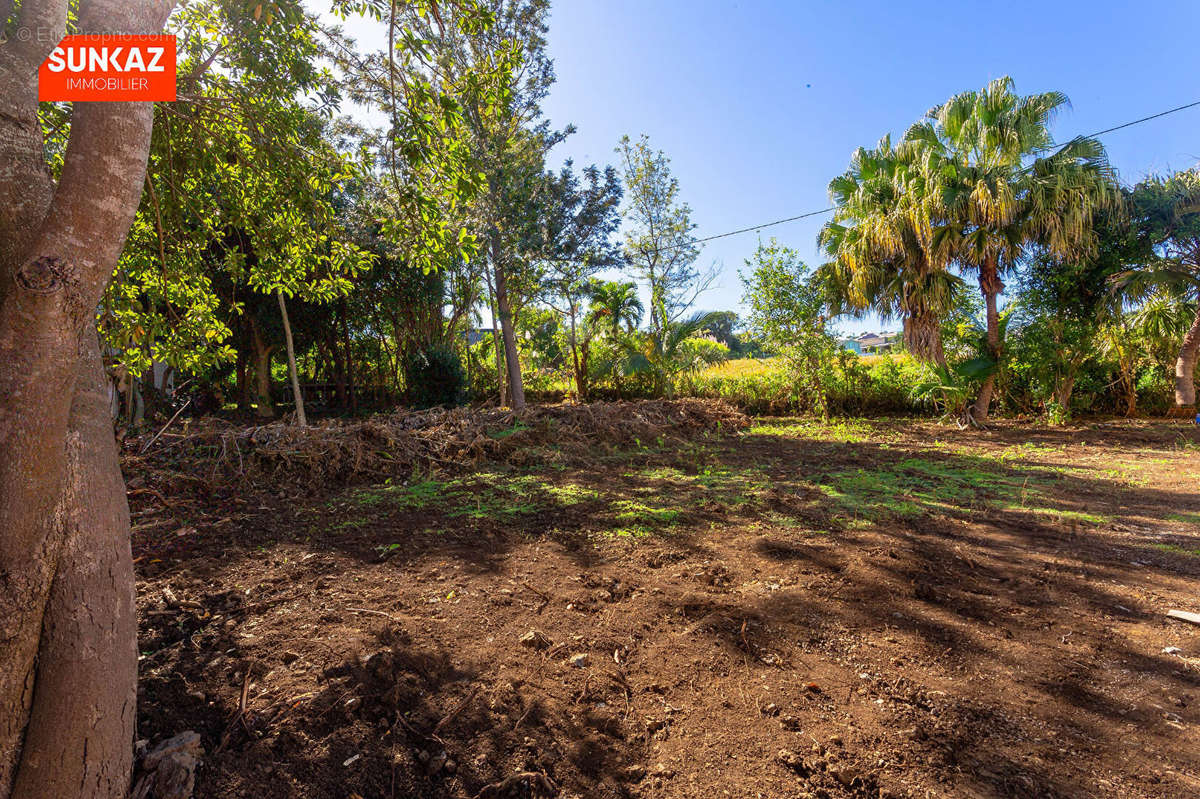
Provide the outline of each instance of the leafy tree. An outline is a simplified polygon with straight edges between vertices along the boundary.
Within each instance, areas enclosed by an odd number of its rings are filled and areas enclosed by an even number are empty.
[[[1020,97],[1013,90],[1013,81],[1007,77],[994,80],[982,90],[965,92],[930,110],[925,118],[910,128],[901,147],[914,149],[925,176],[924,213],[932,226],[929,254],[937,263],[954,263],[976,274],[985,303],[988,354],[994,364],[993,371],[984,380],[972,413],[975,422],[986,421],[1003,350],[998,299],[1005,286],[1002,279],[1032,247],[1063,257],[1070,258],[1087,254],[1093,247],[1092,223],[1095,213],[1119,203],[1114,176],[1100,142],[1080,137],[1056,148],[1048,127],[1054,115],[1068,103],[1066,96],[1056,91]]]
[[[553,132],[542,118],[541,104],[554,80],[553,64],[545,52],[549,0],[481,0],[494,24],[473,30],[442,24],[459,13],[451,6],[435,20],[425,19],[423,34],[437,49],[430,61],[439,77],[457,83],[473,72],[498,72],[503,75],[498,92],[480,98],[468,91],[462,99],[472,162],[483,181],[484,190],[471,206],[471,218],[489,264],[488,285],[503,347],[503,369],[507,377],[508,401],[519,412],[525,404],[515,320],[521,305],[536,296],[540,282],[538,252],[538,222],[546,151],[570,132]]]
[[[1112,318],[1101,324],[1097,333],[1098,349],[1101,355],[1111,362],[1116,368],[1118,387],[1124,403],[1123,413],[1126,417],[1136,416],[1138,403],[1137,371],[1145,356],[1144,341],[1131,323],[1131,313],[1122,310]]]
[[[824,281],[805,265],[797,252],[771,239],[767,244],[760,242],[753,256],[746,260],[741,276],[744,289],[744,302],[750,309],[748,324],[750,329],[762,337],[772,349],[784,356],[798,391],[809,399],[813,408],[824,415],[829,410],[829,389],[834,377],[833,370],[839,347],[827,329],[828,298]]]
[[[405,354],[403,368],[409,401],[417,408],[457,405],[461,401],[466,380],[461,361],[456,350],[452,347],[444,345],[433,345],[424,349]]]
[[[595,275],[620,264],[620,253],[612,237],[620,224],[619,209],[622,191],[615,169],[608,167],[602,172],[595,166],[584,168],[582,183],[569,162],[558,174],[546,176],[539,247],[544,265],[544,289],[548,302],[567,323],[567,338],[577,395],[584,401],[588,396],[588,369],[587,358],[591,332],[581,315]]]
[[[59,152],[43,133],[37,98],[37,69],[65,33],[158,33],[164,24],[167,6],[148,0],[84,0],[73,7],[65,0],[0,4],[0,25],[11,22],[38,36],[7,38],[0,47],[0,140],[4,153],[0,170],[0,453],[0,612],[5,620],[0,656],[0,797],[124,798],[130,781],[136,697],[136,620],[128,509],[113,436],[94,313],[118,260],[141,195],[153,121],[153,108],[143,103],[81,103],[62,109],[66,142]]]
[[[638,294],[636,283],[630,282],[594,281],[589,289],[590,301],[587,322],[591,328],[606,331],[614,354],[622,350],[616,346],[625,336],[631,336],[644,315],[644,307]],[[611,366],[615,386],[619,396],[623,396],[622,373],[627,366],[618,359]]]
[[[1020,274],[1020,289],[1016,302],[1017,331],[1025,350],[1019,361],[1045,383],[1051,417],[1057,422],[1071,417],[1071,397],[1081,370],[1086,362],[1097,359],[1101,332],[1105,324],[1118,320],[1121,315],[1121,301],[1108,289],[1109,281],[1138,255],[1138,245],[1132,229],[1122,214],[1109,212],[1098,215],[1095,225],[1096,245],[1088,256],[1064,259],[1045,251],[1036,253],[1026,261]]]
[[[688,329],[693,319],[684,324],[682,320],[700,294],[710,287],[716,276],[715,269],[702,271],[695,266],[700,250],[694,239],[690,206],[679,201],[679,183],[670,171],[669,160],[662,152],[652,150],[646,136],[635,142],[625,135],[617,150],[622,164],[626,194],[625,220],[628,227],[625,238],[625,257],[637,278],[645,284],[649,297],[648,342],[643,352],[654,375],[656,394],[667,391],[672,364],[665,359],[678,342],[680,333]]]
[[[0,797],[124,798],[129,788],[136,700],[136,620],[128,511],[110,419],[95,316],[112,278],[143,194],[135,257],[121,267],[121,280],[151,286],[153,269],[170,287],[142,303],[143,313],[191,314],[176,352],[188,351],[192,337],[216,330],[214,345],[224,340],[207,304],[192,292],[213,293],[219,273],[247,274],[246,284],[268,296],[300,290],[314,275],[293,268],[296,262],[320,265],[319,275],[336,282],[341,260],[352,256],[326,229],[327,194],[307,181],[336,185],[346,162],[324,149],[307,162],[313,175],[276,161],[266,174],[249,167],[263,150],[274,155],[318,143],[323,100],[302,106],[287,95],[305,79],[320,84],[315,67],[289,72],[312,52],[313,23],[297,3],[190,3],[178,13],[179,26],[212,10],[222,25],[196,24],[182,40],[181,107],[156,109],[148,104],[86,103],[38,108],[37,68],[64,33],[160,32],[173,4],[150,0],[27,0],[0,4],[0,22],[44,33],[28,40],[7,38],[0,50],[0,137],[5,155],[0,173],[0,451],[0,576],[0,610],[6,621],[0,656]],[[411,244],[408,261],[419,268],[461,255],[464,243],[442,210],[466,198],[472,187],[466,156],[452,132],[458,105],[432,88],[426,71],[412,70],[389,138],[412,179],[400,182],[388,229]],[[151,139],[156,122],[165,129],[156,141],[187,145],[191,160],[181,164]],[[397,48],[410,55],[426,46],[420,37],[404,35]],[[383,11],[378,2],[342,2],[339,7]],[[402,7],[434,13],[431,0],[413,0]],[[127,297],[119,292],[107,298],[113,318]],[[129,340],[146,347],[146,334],[128,326]],[[202,200],[217,216],[198,213],[188,203]],[[152,145],[156,155],[154,177],[145,181]],[[174,243],[170,260],[154,244]],[[315,222],[317,236],[294,228]],[[191,141],[178,137],[186,120]],[[258,261],[242,247],[246,236]]]
[[[715,341],[724,345],[734,354],[741,354],[742,346],[737,330],[740,322],[738,314],[732,311],[719,311],[708,314],[709,322],[704,332],[712,336]]]
[[[1200,341],[1200,169],[1192,169],[1163,178],[1153,177],[1138,184],[1133,191],[1129,209],[1142,243],[1148,251],[1144,260],[1133,270],[1121,276],[1118,281],[1138,300],[1153,298],[1160,303],[1166,298],[1177,298],[1180,307],[1191,306],[1195,315],[1181,336],[1175,363],[1175,402],[1178,407],[1191,406],[1196,402],[1195,379]],[[1157,325],[1161,333],[1176,325],[1172,322]]]

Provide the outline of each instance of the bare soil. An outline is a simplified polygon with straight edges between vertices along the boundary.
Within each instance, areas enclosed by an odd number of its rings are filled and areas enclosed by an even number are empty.
[[[151,507],[154,492],[134,488],[141,655],[139,736],[155,742],[190,728],[200,733],[207,753],[198,775],[198,797],[389,799],[393,797],[1200,797],[1200,627],[1166,618],[1168,609],[1200,611],[1200,433],[1179,422],[1116,422],[1052,429],[1000,424],[987,431],[962,431],[919,420],[819,422],[764,418],[749,429],[599,445],[591,458],[492,464],[316,493],[215,493],[208,499]]]

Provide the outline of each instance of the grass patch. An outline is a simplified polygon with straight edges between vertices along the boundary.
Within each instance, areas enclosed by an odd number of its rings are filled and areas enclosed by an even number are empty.
[[[820,439],[844,443],[858,443],[866,441],[875,434],[874,428],[864,420],[856,419],[838,419],[826,421],[799,418],[793,419],[782,418],[766,422],[760,422],[749,429],[748,435],[770,436],[788,438]]]
[[[1200,557],[1200,548],[1188,548],[1173,544],[1160,543],[1152,545],[1155,549],[1176,554],[1181,554],[1193,557]]]
[[[678,509],[670,508],[655,507],[631,500],[620,500],[612,504],[616,512],[615,519],[623,525],[652,527],[669,526],[676,524],[680,519],[682,513]]]
[[[529,425],[521,421],[517,421],[513,426],[494,431],[488,432],[487,435],[491,438],[498,440],[507,438],[518,432],[531,429]]]
[[[836,504],[840,510],[854,518],[876,522],[889,518],[910,519],[937,512],[961,516],[974,510],[991,509],[1027,509],[1029,501],[1045,504],[1044,485],[1059,478],[1053,471],[1030,469],[1023,473],[997,471],[981,458],[949,461],[909,458],[892,465],[873,469],[858,468],[815,477],[816,487]],[[1044,509],[1048,512],[1067,516],[1073,514],[1103,523],[1101,518],[1075,512]]]

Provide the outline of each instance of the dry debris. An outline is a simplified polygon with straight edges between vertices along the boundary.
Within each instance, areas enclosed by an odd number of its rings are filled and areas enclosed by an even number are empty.
[[[740,430],[749,420],[726,402],[690,399],[535,406],[519,416],[505,410],[464,408],[381,414],[362,421],[329,420],[304,429],[281,422],[251,427],[240,426],[218,419],[208,419],[186,432],[165,435],[148,447],[137,440],[127,440],[123,466],[130,484],[130,496],[167,505],[189,503],[189,497],[206,500],[225,490],[243,494],[267,491],[272,494],[315,493],[357,482],[378,481],[391,477],[406,478],[417,472],[467,468],[485,461],[524,465],[540,462],[579,462],[639,442],[646,444],[708,432]]]

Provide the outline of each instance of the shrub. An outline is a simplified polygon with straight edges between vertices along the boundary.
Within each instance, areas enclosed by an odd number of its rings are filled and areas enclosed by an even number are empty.
[[[407,357],[403,365],[408,402],[416,408],[445,407],[458,405],[462,402],[466,379],[462,364],[458,354],[454,348],[446,345],[434,345],[418,351]]]

